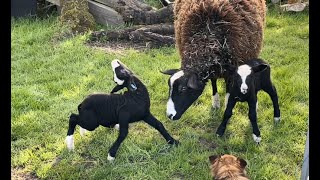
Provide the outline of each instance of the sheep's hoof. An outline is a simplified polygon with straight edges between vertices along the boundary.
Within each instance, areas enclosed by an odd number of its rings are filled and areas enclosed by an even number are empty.
[[[218,127],[218,130],[216,132],[217,137],[219,137],[223,136],[225,129],[224,129],[220,127]]]
[[[74,149],[74,142],[73,135],[68,135],[70,136],[67,136],[65,140],[67,147],[69,151],[73,151]]]
[[[108,152],[108,156],[107,159],[109,162],[113,162],[115,159],[115,157],[112,157]]]
[[[280,117],[274,117],[274,121],[276,124],[280,122]]]
[[[261,137],[259,136],[254,135],[256,134],[252,134],[253,140],[258,144],[260,144],[261,140]]]

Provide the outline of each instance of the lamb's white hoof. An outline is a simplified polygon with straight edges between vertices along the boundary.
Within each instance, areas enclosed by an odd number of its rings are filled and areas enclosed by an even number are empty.
[[[65,140],[68,150],[70,151],[74,150],[74,140],[73,135],[69,135],[71,136],[67,136]]]
[[[253,139],[258,145],[261,141],[261,137],[258,137],[254,134],[252,134]]]
[[[80,128],[80,135],[83,136],[84,136],[87,131],[87,130],[81,127]]]
[[[119,130],[120,127],[119,124],[116,124],[114,127],[114,129]]]
[[[107,160],[111,162],[113,162],[115,159],[115,157],[110,156],[109,152],[108,155]]]
[[[220,105],[219,94],[217,93],[213,96],[212,101],[212,107],[216,109],[220,108]]]
[[[280,117],[274,117],[274,119],[275,123],[279,123],[280,121]]]

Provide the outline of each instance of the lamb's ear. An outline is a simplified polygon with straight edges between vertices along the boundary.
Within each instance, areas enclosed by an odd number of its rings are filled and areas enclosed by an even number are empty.
[[[222,156],[219,155],[211,155],[210,157],[209,155],[209,160],[212,164]]]
[[[135,85],[134,79],[131,75],[129,79],[128,89],[131,91],[135,91],[137,88],[136,83]]]
[[[232,73],[236,71],[237,67],[233,65],[229,64],[223,64],[222,67],[224,72],[228,71],[226,72],[231,73]]]
[[[198,90],[199,89],[200,89],[203,84],[204,83],[200,81],[196,74],[192,74],[189,78],[187,84],[188,87],[194,89]]]
[[[246,167],[247,163],[244,159],[238,158],[236,159],[239,161],[240,165],[240,167],[244,169]]]
[[[251,68],[253,73],[256,73],[264,70],[268,67],[270,66],[267,64],[260,64]]]
[[[174,75],[173,74],[179,71],[179,69],[168,69],[170,70],[160,71],[160,72],[164,74],[170,75]]]

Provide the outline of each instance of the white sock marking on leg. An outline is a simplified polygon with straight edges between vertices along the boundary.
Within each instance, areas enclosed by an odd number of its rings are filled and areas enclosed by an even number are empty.
[[[114,126],[114,129],[119,130],[120,126],[121,125],[117,124]]]
[[[87,131],[87,130],[81,127],[80,128],[80,135],[83,136],[84,136]]]
[[[74,150],[74,140],[73,135],[68,135],[70,136],[67,136],[65,141],[68,149],[70,151]]]
[[[217,93],[213,96],[212,100],[212,104],[213,108],[220,108],[220,103],[219,94]]]
[[[110,156],[109,152],[108,155],[107,160],[110,161],[114,161],[115,157]]]
[[[225,98],[225,109],[226,109],[228,101],[230,94],[231,93],[226,93]]]
[[[258,137],[254,134],[252,134],[253,139],[256,143],[260,143],[261,139],[261,137]]]
[[[275,124],[276,122],[277,124],[280,120],[280,117],[274,117]]]

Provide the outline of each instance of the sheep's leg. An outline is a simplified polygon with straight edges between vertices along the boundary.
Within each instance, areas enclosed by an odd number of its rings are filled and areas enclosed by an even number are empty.
[[[274,119],[275,123],[278,123],[280,120],[280,111],[278,102],[278,98],[277,91],[274,85],[271,84],[269,87],[270,88],[264,88],[264,91],[268,93],[273,103],[274,113]]]
[[[226,90],[225,101],[224,106],[225,104],[225,110],[226,110],[228,102],[228,101],[230,94],[230,86],[231,82],[229,78],[225,77],[224,76]]]
[[[213,93],[212,102],[212,107],[215,108],[220,108],[220,104],[219,95],[217,91],[217,78],[211,78],[212,89]]]
[[[129,128],[127,120],[121,119],[120,120],[120,125],[119,134],[117,139],[113,144],[111,148],[109,149],[108,158],[106,158],[110,161],[113,161],[115,158],[117,152],[121,144],[126,137],[127,137],[128,133],[128,126]]]
[[[79,115],[71,113],[73,114],[70,115],[69,122],[69,126],[66,139],[65,140],[67,147],[69,151],[74,150],[74,139],[73,135],[75,130],[75,128],[78,123]]]
[[[259,130],[257,122],[257,118],[256,107],[257,100],[256,98],[253,100],[248,101],[249,109],[249,118],[253,129],[253,133],[252,135],[255,142],[259,144],[261,140],[260,134],[260,130]]]
[[[227,105],[227,107],[224,113],[223,120],[219,126],[216,132],[216,133],[218,136],[222,136],[224,134],[226,127],[227,124],[232,115],[232,111],[236,103],[237,102],[233,99],[235,98],[229,98]]]
[[[179,142],[173,138],[172,137],[167,131],[161,122],[156,119],[151,113],[150,115],[149,115],[145,118],[144,119],[145,122],[154,128],[157,129],[166,140],[168,144],[179,144]]]

